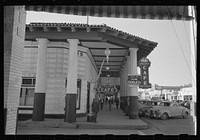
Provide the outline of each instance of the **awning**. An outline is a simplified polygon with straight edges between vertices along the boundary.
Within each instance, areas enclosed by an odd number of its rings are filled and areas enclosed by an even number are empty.
[[[59,6],[61,5],[55,6],[34,6],[26,5],[25,8],[28,11],[37,11],[54,13],[67,14],[85,16],[105,17],[122,18],[146,19],[148,19],[167,20],[171,19],[176,20],[189,20],[193,19],[192,15],[191,17],[188,10],[188,6],[68,6],[70,5],[64,6]]]

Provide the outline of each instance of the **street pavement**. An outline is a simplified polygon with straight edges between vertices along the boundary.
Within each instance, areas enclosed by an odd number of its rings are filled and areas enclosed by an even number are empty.
[[[193,135],[194,133],[194,126],[192,120],[192,118],[185,119],[179,118],[173,118],[166,120],[152,119],[143,117],[139,119],[135,120],[132,120],[127,117],[120,108],[118,111],[114,105],[112,107],[112,111],[109,111],[108,106],[109,105],[103,107],[105,108],[98,113],[97,122],[98,123],[87,122],[87,117],[76,118],[76,125],[72,125],[69,127],[63,127],[64,122],[64,119],[51,119],[46,121],[47,125],[43,127],[33,127],[29,125],[23,125],[22,126],[23,122],[19,122],[18,124],[17,131],[17,135],[30,135],[34,134],[55,135],[61,134],[68,135],[79,135],[83,134],[96,135],[103,135],[107,134],[122,135],[139,134],[137,135],[153,135],[157,134],[172,135],[186,134]],[[63,126],[59,127],[58,123],[55,126],[56,122],[58,122]]]
[[[152,119],[147,117],[143,117],[139,118],[141,119],[148,125],[148,129],[144,130],[142,130],[143,133],[147,135],[149,134],[152,135],[152,133],[157,131],[157,133],[167,135],[178,135],[183,134],[194,135],[195,133],[195,128],[194,123],[192,119],[192,117],[185,119],[184,119],[181,117],[174,117],[167,120],[156,119]]]

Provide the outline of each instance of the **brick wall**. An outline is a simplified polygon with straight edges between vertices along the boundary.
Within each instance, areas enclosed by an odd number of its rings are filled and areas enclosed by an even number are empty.
[[[6,126],[6,130],[5,133],[8,134],[15,134],[16,130],[16,126],[17,108],[19,104],[20,89],[21,83],[22,70],[23,52],[24,39],[25,31],[25,27],[26,13],[24,7],[25,6],[5,6],[4,9],[4,108],[7,108]]]

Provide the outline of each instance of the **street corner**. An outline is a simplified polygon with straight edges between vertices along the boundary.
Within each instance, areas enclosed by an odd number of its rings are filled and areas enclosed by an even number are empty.
[[[143,130],[148,129],[148,125],[142,120],[141,119],[137,119],[137,123],[134,123],[134,125],[131,125],[130,128],[132,130]]]

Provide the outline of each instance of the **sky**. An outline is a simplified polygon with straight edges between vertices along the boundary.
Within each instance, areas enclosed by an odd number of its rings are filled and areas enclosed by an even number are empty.
[[[157,84],[163,86],[178,86],[190,83],[192,82],[191,70],[191,57],[190,38],[190,34],[189,21],[165,20],[134,19],[118,18],[97,17],[93,17],[89,16],[89,24],[91,25],[95,24],[96,25],[106,24],[106,25],[131,34],[148,40],[153,41],[158,43],[157,47],[146,57],[151,61],[151,65],[149,68],[149,82],[152,84]],[[43,22],[66,23],[80,23],[87,24],[87,16],[80,16],[60,14],[51,13],[43,12],[39,12],[27,11],[26,24],[28,24],[31,22]],[[182,54],[181,47],[183,51]]]

